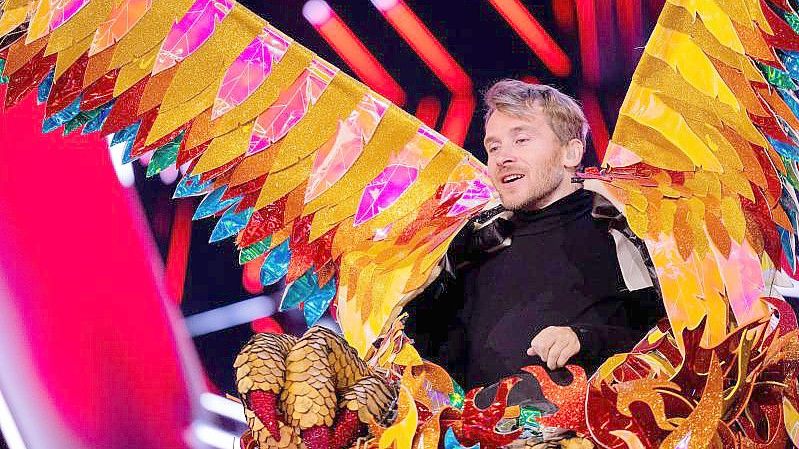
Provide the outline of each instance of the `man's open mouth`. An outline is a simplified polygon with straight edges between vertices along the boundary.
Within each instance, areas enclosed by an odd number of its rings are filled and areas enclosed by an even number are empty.
[[[509,174],[507,175],[506,175],[501,178],[501,182],[504,184],[508,184],[519,180],[523,178],[525,176],[521,174]]]

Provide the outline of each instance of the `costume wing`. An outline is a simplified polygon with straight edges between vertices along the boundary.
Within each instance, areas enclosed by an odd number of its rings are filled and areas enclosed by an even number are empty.
[[[147,173],[150,177],[172,164],[189,168],[176,190],[175,197],[205,195],[194,218],[218,217],[211,241],[235,237],[242,263],[262,259],[261,280],[267,285],[285,278],[287,285],[280,308],[302,307],[308,324],[314,324],[335,300],[337,316],[348,340],[362,354],[411,292],[425,284],[452,237],[472,213],[483,208],[494,196],[481,164],[462,149],[299,44],[233,0],[34,0],[8,0],[2,5],[0,55],[7,85],[6,106],[12,106],[34,89],[47,110],[42,130],[100,132],[109,136],[111,145],[125,145],[125,162],[152,153]]]
[[[774,290],[774,274],[779,270],[796,275],[796,231],[799,226],[799,205],[797,201],[799,148],[799,17],[787,0],[667,0],[635,73],[604,160],[605,168],[588,172],[589,182],[622,208],[632,230],[645,241],[656,269],[670,324],[655,330],[630,354],[611,357],[593,378],[588,394],[588,423],[595,440],[608,447],[783,447],[788,436],[798,442],[796,411],[797,324],[791,309]]]
[[[665,6],[634,75],[603,163],[611,168],[597,177],[607,181],[601,186],[623,209],[632,230],[645,240],[654,262],[674,334],[679,336],[684,328],[695,328],[703,318],[707,320],[704,343],[710,346],[719,342],[733,329],[768,315],[762,296],[773,296],[770,280],[763,275],[773,269],[796,272],[797,199],[799,148],[799,101],[795,95],[799,78],[799,18],[785,1],[761,1],[669,0]]]

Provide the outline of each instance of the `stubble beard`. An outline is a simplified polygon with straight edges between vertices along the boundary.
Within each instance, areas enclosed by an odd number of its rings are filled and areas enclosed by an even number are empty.
[[[531,179],[537,179],[537,183],[531,186],[524,199],[519,200],[515,202],[510,201],[508,202],[501,198],[505,209],[513,211],[526,210],[530,211],[540,209],[542,201],[548,198],[553,192],[557,190],[563,180],[564,173],[550,169],[548,170],[536,170],[535,173],[531,173]]]

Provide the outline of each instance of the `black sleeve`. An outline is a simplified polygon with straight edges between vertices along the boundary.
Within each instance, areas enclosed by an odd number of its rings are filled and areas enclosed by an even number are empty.
[[[627,352],[631,350],[661,318],[665,317],[665,310],[656,289],[652,287],[644,289],[619,294],[618,298],[621,302],[620,316],[610,318],[607,324],[585,323],[575,322],[571,326],[579,338],[581,348],[578,358],[588,366],[596,367],[613,354]]]
[[[460,309],[462,299],[453,267],[461,262],[468,245],[466,243],[471,237],[471,223],[468,223],[456,236],[447,251],[445,265],[439,275],[424,291],[405,306],[404,310],[409,315],[405,325],[405,334],[414,341],[414,345],[423,358],[441,364],[446,352],[446,345],[449,338],[447,329],[457,324],[455,315]]]
[[[441,363],[442,347],[446,344],[448,337],[447,330],[457,311],[456,281],[450,274],[442,270],[442,274],[406,306],[405,310],[409,315],[405,325],[405,334],[414,341],[414,345],[422,357],[437,363]]]
[[[465,297],[461,273],[480,262],[487,254],[501,248],[513,231],[513,223],[497,215],[503,210],[498,208],[487,212],[484,224],[476,226],[476,220],[470,221],[456,236],[447,251],[447,269],[443,270],[437,279],[409,304],[404,308],[409,315],[405,325],[406,334],[414,341],[414,345],[422,357],[444,367],[459,383],[463,384],[466,363],[465,330],[463,311]]]

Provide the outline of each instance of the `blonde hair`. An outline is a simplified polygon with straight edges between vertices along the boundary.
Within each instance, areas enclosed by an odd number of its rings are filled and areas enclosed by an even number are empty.
[[[485,123],[496,110],[515,117],[523,117],[530,114],[531,109],[537,105],[541,106],[548,117],[550,125],[562,144],[566,144],[572,139],[579,139],[585,146],[589,128],[588,123],[582,109],[575,100],[551,86],[527,83],[519,80],[505,79],[495,83],[484,93],[484,100],[486,108]]]

